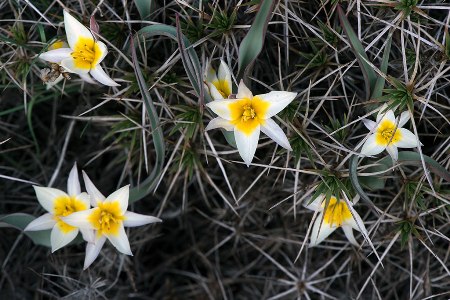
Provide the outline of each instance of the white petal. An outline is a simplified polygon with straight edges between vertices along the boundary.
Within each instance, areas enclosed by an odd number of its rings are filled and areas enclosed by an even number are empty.
[[[229,121],[219,117],[215,118],[210,121],[205,129],[205,131],[206,131],[218,128],[223,128],[228,131],[232,131],[234,129],[234,125]]]
[[[386,147],[386,149],[387,151],[394,161],[397,161],[398,159],[398,148],[394,145],[391,144]]]
[[[58,64],[63,60],[71,57],[70,55],[73,51],[72,49],[68,48],[61,48],[59,49],[51,50],[43,53],[39,55],[39,59],[40,58],[46,61],[54,63],[58,63]]]
[[[378,112],[376,119],[376,123],[380,124],[381,120],[386,112],[386,110],[388,107],[389,106],[385,103],[384,103]]]
[[[240,131],[236,127],[234,130],[235,139],[239,154],[246,164],[248,166],[249,166],[255,154],[258,143],[260,132],[260,126],[258,125],[253,132],[248,135]]]
[[[353,209],[352,208],[353,217],[348,219],[343,222],[343,225],[347,225],[358,231],[362,232],[367,236],[368,234],[366,229],[364,223],[358,213]]]
[[[69,196],[73,196],[77,195],[81,193],[80,183],[79,180],[77,166],[75,162],[74,165],[69,174],[67,186],[67,189]]]
[[[376,155],[382,152],[386,147],[387,146],[379,145],[376,142],[376,136],[375,134],[371,134],[364,144],[361,150],[361,154],[368,156],[375,155]]]
[[[95,235],[94,230],[85,228],[79,228],[80,231],[84,240],[89,243],[94,243],[95,241]]]
[[[417,138],[412,132],[407,129],[403,128],[400,128],[398,129],[401,135],[401,139],[397,142],[394,145],[401,148],[409,148],[418,147],[418,143]]]
[[[219,79],[217,78],[216,74],[216,70],[209,65],[207,69],[206,68],[205,76],[205,80],[206,82],[211,83]]]
[[[322,211],[317,217],[314,223],[311,234],[309,247],[312,247],[317,245],[320,243],[332,233],[336,228],[337,227],[332,227],[324,222],[322,222],[323,215]]]
[[[324,199],[325,199],[325,194],[321,194],[309,204],[305,205],[305,208],[309,209],[313,211],[323,210],[322,204]],[[308,200],[307,203],[309,202]]]
[[[75,62],[72,56],[61,61],[60,65],[68,72],[72,73],[81,74],[87,74],[89,71],[89,69],[80,68],[75,65]]]
[[[87,191],[90,196],[90,201],[92,206],[95,207],[97,206],[97,202],[102,202],[105,200],[105,196],[98,190],[88,176],[83,170],[82,173],[85,185]]]
[[[267,111],[266,110],[265,118],[269,118],[277,114],[293,101],[297,94],[297,93],[292,92],[278,91],[273,91],[266,94],[256,95],[265,101],[269,102],[270,105]]]
[[[87,243],[86,249],[86,253],[83,270],[84,268],[84,270],[88,268],[95,260],[98,256],[106,240],[106,236],[101,236],[97,239],[96,239],[95,243]]]
[[[106,73],[100,65],[99,64],[92,69],[91,68],[90,74],[92,77],[101,83],[108,86],[119,86],[121,85],[117,83],[110,77]]]
[[[69,197],[66,193],[58,189],[46,187],[33,186],[38,200],[42,207],[49,212],[52,213],[54,212],[54,202],[57,198],[62,197]]]
[[[238,91],[238,92],[236,96],[237,99],[242,99],[244,98],[251,99],[253,98],[253,94],[252,93],[247,87],[244,83],[242,79],[239,84]]]
[[[354,236],[352,227],[344,225],[340,228],[342,228],[345,234],[345,235],[349,241],[351,243],[356,246],[360,246],[359,245],[356,240]]]
[[[100,41],[96,41],[95,43],[98,47],[98,49],[95,46],[94,49],[98,50],[100,50],[100,55],[98,59],[95,63],[96,63],[96,65],[102,62],[105,57],[108,53],[107,47],[104,43]],[[99,53],[96,53],[96,57],[98,54]]]
[[[377,117],[377,123],[379,124],[383,122],[384,120],[388,120],[395,124],[396,121],[395,118],[394,112],[391,110],[386,111],[388,112],[382,113],[383,110],[380,110],[379,115]]]
[[[64,10],[64,25],[68,42],[69,46],[73,49],[74,49],[77,41],[80,37],[83,38],[88,38],[93,39],[93,37],[91,33],[88,29],[72,16],[70,15],[68,11]]]
[[[125,219],[123,221],[123,225],[126,227],[135,227],[158,222],[162,222],[162,220],[158,218],[151,216],[139,214],[133,212],[127,211],[124,215]]]
[[[222,60],[221,61],[220,66],[218,72],[218,79],[226,81],[229,87],[232,87],[231,73],[227,64]]]
[[[122,215],[127,211],[129,198],[129,185],[126,185],[109,195],[104,202],[110,202],[119,201],[120,211]]]
[[[367,129],[371,131],[375,130],[376,126],[377,128],[377,123],[371,120],[367,119],[362,119],[363,123]]]
[[[119,231],[117,235],[108,234],[107,237],[109,240],[117,250],[124,254],[128,255],[132,255],[132,254],[129,242],[123,226],[122,224],[119,228]]]
[[[87,192],[82,192],[84,193],[81,193],[75,196],[76,199],[80,201],[85,205],[86,205],[87,209],[89,209],[91,205],[90,204],[90,198],[89,194],[85,193]]]
[[[47,230],[53,228],[53,227],[56,223],[56,222],[52,214],[48,213],[45,214],[37,218],[29,223],[24,230],[25,231],[34,231]]]
[[[88,83],[93,84],[98,84],[97,81],[93,80],[91,76],[87,73],[85,74],[78,74],[82,79]]]
[[[90,223],[89,218],[94,211],[95,210],[100,208],[93,208],[91,209],[75,212],[65,217],[61,217],[61,220],[66,223],[72,226],[77,227],[89,229],[95,229],[91,222]]]
[[[59,249],[65,246],[73,240],[77,236],[78,232],[78,228],[68,231],[70,232],[65,233],[61,230],[57,223],[53,228],[51,232],[51,240],[52,252],[54,252]]]
[[[264,120],[264,124],[261,125],[261,131],[264,133],[282,147],[288,150],[292,151],[292,149],[288,140],[285,134],[278,124],[273,121],[273,120],[269,118]]]
[[[409,121],[410,117],[409,111],[405,111],[401,113],[400,118],[398,124],[398,128],[401,128],[402,127]]]
[[[230,99],[232,100],[217,100],[207,103],[206,106],[208,107],[216,114],[220,117],[227,120],[231,120],[231,111],[229,107],[230,104],[236,101],[235,99]]]
[[[210,96],[214,99],[212,100],[221,100],[225,99],[215,86],[214,84],[208,82],[207,85],[209,92]]]

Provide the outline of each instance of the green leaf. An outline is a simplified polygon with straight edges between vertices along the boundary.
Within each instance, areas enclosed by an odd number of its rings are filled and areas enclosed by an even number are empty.
[[[380,68],[380,71],[385,74],[387,74],[387,72],[392,40],[392,35],[389,35],[388,40],[387,38],[386,45],[384,51]],[[372,91],[371,98],[374,99],[378,98],[382,96],[382,92],[384,88],[385,82],[385,78],[382,76],[378,76],[374,87]]]
[[[141,18],[141,20],[145,20],[149,21],[150,20],[150,16],[153,10],[154,6],[154,1],[150,0],[134,0],[135,4]]]
[[[340,5],[337,5],[337,9],[340,21],[343,28],[349,40],[351,46],[355,53],[363,74],[365,80],[366,92],[366,96],[368,100],[371,94],[374,89],[377,79],[377,75],[370,65],[365,61],[369,61],[363,46],[355,33],[352,28],[349,22]]]
[[[36,219],[34,216],[22,213],[13,213],[15,214],[4,215],[0,216],[0,228],[14,228],[22,231],[30,222]],[[51,247],[50,240],[50,236],[51,230],[45,230],[41,231],[35,231],[23,232],[37,245],[45,246],[47,247]]]
[[[244,75],[249,73],[249,69],[252,64],[255,60],[261,51],[263,47],[265,37],[268,24],[272,16],[272,12],[275,6],[276,1],[272,0],[263,0],[259,10],[252,24],[250,29],[245,37],[242,41],[239,48],[239,67],[238,74],[237,78],[243,79]]]

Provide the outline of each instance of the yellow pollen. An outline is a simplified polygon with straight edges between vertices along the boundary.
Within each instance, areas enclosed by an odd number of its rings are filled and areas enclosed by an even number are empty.
[[[100,48],[96,42],[92,38],[80,37],[77,41],[73,50],[75,50],[70,54],[74,60],[76,67],[82,69],[89,70],[97,64],[102,52]]]
[[[376,136],[376,143],[380,145],[386,146],[390,144],[390,143],[394,144],[401,140],[402,136],[401,137],[401,132],[397,129],[395,123],[389,120],[383,120],[377,129]]]
[[[114,201],[105,203],[99,202],[98,207],[94,209],[92,214],[90,215],[88,219],[97,231],[97,235],[102,235],[109,234],[118,235],[120,226],[125,218],[120,211],[120,206],[118,201]]]
[[[75,197],[61,196],[55,199],[53,212],[54,218],[57,222],[57,226],[61,229],[62,232],[67,233],[77,228],[69,225],[61,220],[61,218],[69,215],[75,212],[84,210],[88,209],[87,205]]]
[[[237,129],[247,135],[250,135],[260,125],[265,125],[266,114],[270,104],[269,102],[265,101],[258,96],[255,96],[251,99],[245,98],[236,100],[229,104],[230,113],[231,117],[231,123],[235,125]]]
[[[343,222],[348,219],[352,218],[351,212],[344,201],[339,201],[334,197],[332,197],[325,212],[324,213],[324,222],[329,225],[331,226],[335,225],[338,227],[342,226]],[[322,206],[325,207],[325,202],[323,202]]]
[[[255,110],[253,109],[251,105],[247,104],[243,107],[244,111],[242,115],[242,121],[245,122],[251,119],[254,119],[256,116]]]

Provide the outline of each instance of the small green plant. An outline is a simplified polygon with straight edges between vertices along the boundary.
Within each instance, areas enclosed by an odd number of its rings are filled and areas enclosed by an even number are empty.
[[[418,0],[400,0],[400,1],[394,8],[397,10],[402,11],[403,15],[403,19],[404,18],[408,17],[416,6],[418,2]]]
[[[234,9],[229,15],[227,11],[222,10],[221,8],[217,7],[213,12],[210,23],[205,25],[208,28],[213,30],[212,35],[215,36],[220,36],[229,33],[235,24],[236,23],[237,13],[237,9]]]
[[[197,129],[202,122],[202,116],[200,110],[196,107],[192,107],[184,105],[179,105],[175,107],[182,112],[176,116],[176,124],[172,129],[169,135],[173,135],[176,132],[180,130],[185,129],[185,138],[188,140],[192,139]]]

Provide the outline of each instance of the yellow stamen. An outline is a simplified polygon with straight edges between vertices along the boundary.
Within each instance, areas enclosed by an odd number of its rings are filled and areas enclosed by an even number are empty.
[[[376,143],[380,145],[386,146],[391,143],[394,144],[399,141],[401,140],[402,136],[401,137],[401,132],[396,128],[396,124],[393,122],[389,120],[385,120],[380,123],[380,124],[377,129],[376,136]]]
[[[249,135],[260,125],[265,125],[266,113],[270,105],[268,102],[263,100],[260,97],[256,96],[251,99],[246,98],[237,100],[228,105],[231,112],[231,123],[235,125],[237,129],[241,131],[247,135]]]
[[[331,197],[330,201],[325,212],[324,213],[324,222],[329,225],[331,226],[334,224],[338,227],[342,226],[343,222],[351,218],[352,218],[351,212],[344,201],[338,201],[335,197]],[[325,201],[321,206],[325,207]]]
[[[54,203],[54,210],[53,212],[54,218],[57,222],[57,226],[60,228],[63,233],[67,233],[77,228],[69,225],[61,220],[61,218],[69,215],[75,212],[84,210],[88,209],[87,205],[75,197],[61,196],[56,199]]]
[[[99,202],[98,207],[94,209],[92,214],[90,215],[88,219],[97,231],[97,235],[102,235],[109,234],[118,235],[120,226],[125,218],[120,211],[120,206],[118,201],[114,201],[105,203]]]
[[[75,63],[75,67],[82,69],[89,70],[95,66],[98,62],[102,54],[101,48],[97,44],[93,38],[80,37],[77,41],[73,50],[75,50],[71,53],[72,59],[73,57]]]

